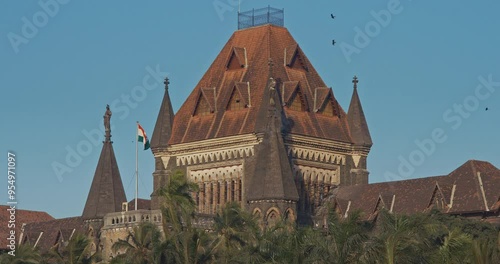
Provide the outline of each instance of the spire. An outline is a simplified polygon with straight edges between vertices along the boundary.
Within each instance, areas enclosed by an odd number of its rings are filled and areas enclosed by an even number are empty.
[[[170,138],[174,119],[174,115],[171,102],[168,91],[169,81],[168,77],[164,80],[165,88],[165,92],[156,123],[152,136],[151,141],[151,147],[153,151],[159,148],[165,148],[168,146],[168,142]]]
[[[111,112],[108,104],[104,116],[105,138],[99,160],[97,165],[92,183],[83,212],[82,216],[85,220],[92,219],[101,219],[105,214],[122,211],[121,210],[122,203],[127,201],[117,163],[112,145],[110,124]]]
[[[290,162],[284,144],[282,134],[282,125],[281,112],[278,106],[276,92],[276,81],[270,77],[268,84],[269,90],[267,93],[269,98],[264,98],[265,102],[260,110],[267,113],[267,117],[261,120],[266,123],[262,141],[257,147],[255,155],[256,158],[253,170],[252,178],[250,180],[250,185],[247,189],[248,191],[247,198],[249,201],[268,200],[277,200],[298,201],[299,198],[295,184]]]
[[[362,145],[366,146],[371,147],[373,143],[372,142],[368,127],[361,104],[358,94],[357,89],[358,79],[355,75],[353,78],[353,93],[350,104],[347,116],[348,120],[348,124],[350,129],[350,133],[353,141],[356,145]]]

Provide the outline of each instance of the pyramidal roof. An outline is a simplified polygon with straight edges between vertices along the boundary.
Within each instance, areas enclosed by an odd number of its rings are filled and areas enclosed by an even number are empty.
[[[168,89],[169,81],[167,77],[164,82],[165,86],[165,91],[156,123],[152,136],[150,145],[152,149],[165,148],[169,145],[167,144],[171,134],[174,117],[171,101],[169,95]]]
[[[247,200],[253,201],[274,199],[292,201],[298,201],[299,198],[295,184],[291,167],[281,133],[283,125],[281,108],[276,103],[278,100],[275,87],[271,84],[268,92],[263,99],[264,102],[260,111],[259,115],[263,116],[259,125],[260,129],[264,134],[262,141],[256,150],[257,154],[255,155],[256,159],[251,169],[253,173],[247,188]],[[272,78],[270,83],[275,83]]]
[[[202,78],[176,114],[173,125],[169,144],[177,144],[215,138],[255,133],[257,128],[259,110],[262,103],[269,76],[268,63],[270,59],[274,62],[272,76],[277,83],[277,93],[288,123],[287,132],[296,134],[345,142],[352,142],[349,132],[346,114],[333,95],[331,89],[327,87],[299,46],[286,28],[273,25],[264,25],[235,31]]]
[[[353,81],[354,85],[353,94],[351,100],[347,116],[348,116],[348,122],[352,139],[355,144],[367,146],[372,146],[372,141],[367,124],[361,103],[359,97],[357,90],[357,86],[358,80],[355,75]]]
[[[452,212],[468,212],[480,209],[485,211],[490,210],[493,205],[500,199],[500,170],[488,162],[475,160],[469,160],[448,175],[453,180],[456,187],[453,202]]]
[[[121,211],[122,202],[127,202],[124,189],[113,148],[111,138],[110,120],[111,112],[108,105],[104,118],[104,121],[106,134],[99,160],[96,168],[94,176],[82,216],[84,220],[93,219],[100,219],[106,214]]]

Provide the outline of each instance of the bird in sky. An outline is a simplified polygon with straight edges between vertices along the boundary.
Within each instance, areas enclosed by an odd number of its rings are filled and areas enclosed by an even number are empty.
[[[332,40],[332,45],[335,45],[336,43],[336,41],[334,40]]]
[[[490,109],[487,107],[486,106],[485,111],[488,111]]]
[[[335,19],[336,15],[335,17],[332,13],[331,16],[332,17],[330,18]]]

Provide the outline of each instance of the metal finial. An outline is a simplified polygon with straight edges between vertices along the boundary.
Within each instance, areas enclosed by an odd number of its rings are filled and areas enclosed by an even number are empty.
[[[355,75],[353,78],[352,83],[353,81],[354,87],[355,88],[357,88],[357,85],[359,81],[358,80],[357,76]]]
[[[164,81],[165,87],[165,89],[168,89],[169,84],[170,84],[168,76],[167,78],[166,76]]]

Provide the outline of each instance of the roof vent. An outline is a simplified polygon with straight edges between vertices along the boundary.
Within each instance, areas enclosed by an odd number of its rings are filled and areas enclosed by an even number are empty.
[[[267,24],[270,24],[283,27],[284,25],[284,9],[278,9],[268,6],[267,8],[253,9],[249,11],[242,12],[238,12],[238,30]]]

